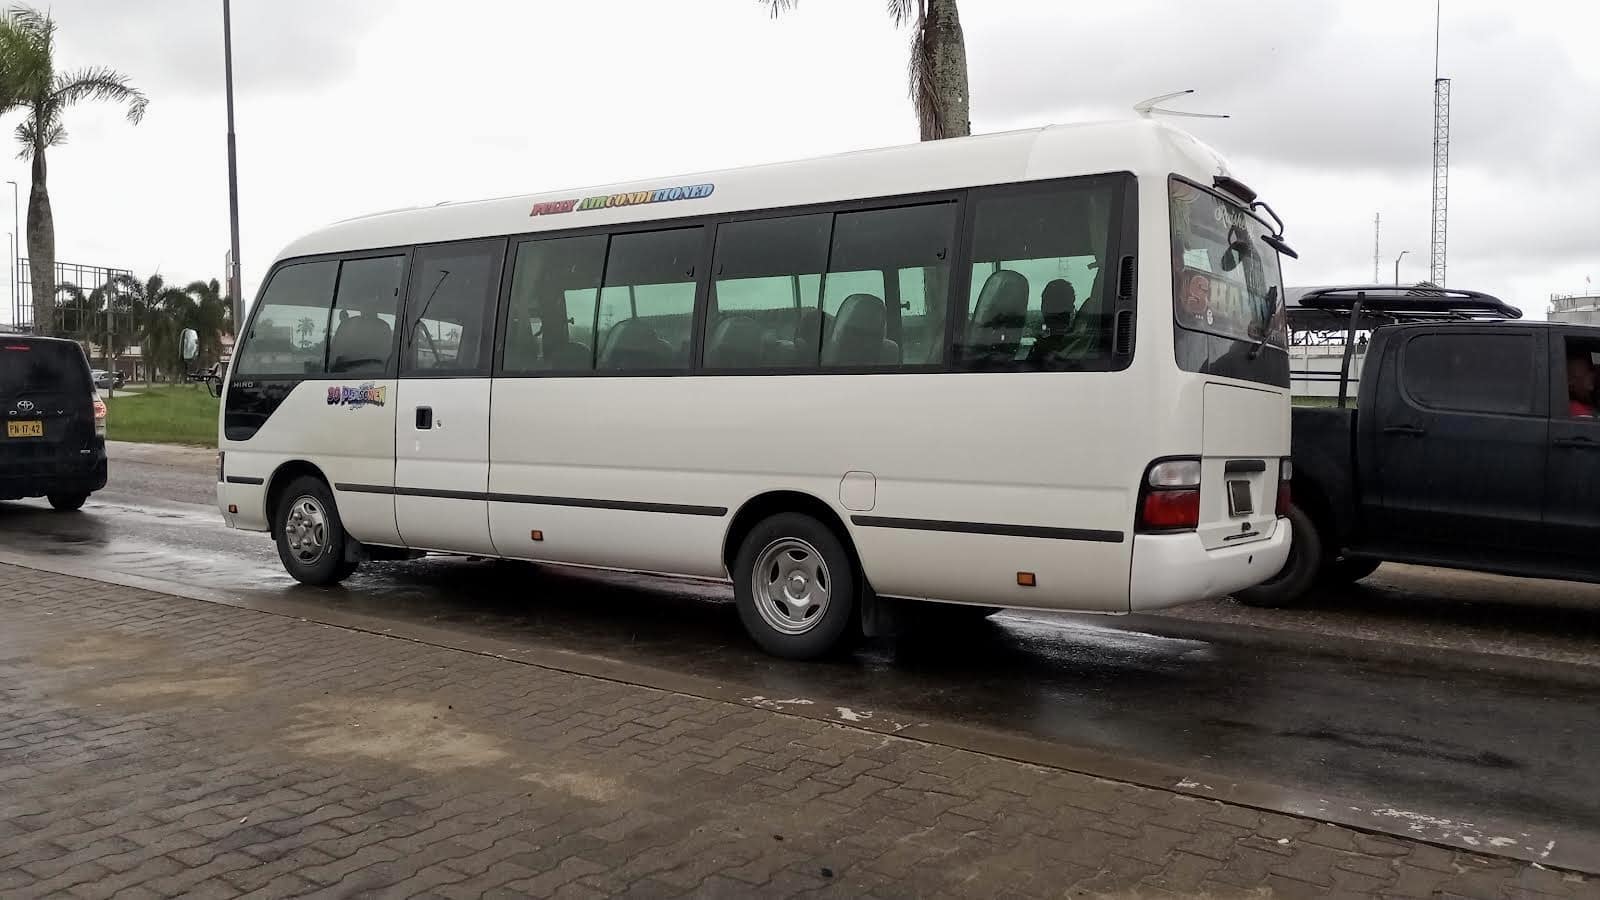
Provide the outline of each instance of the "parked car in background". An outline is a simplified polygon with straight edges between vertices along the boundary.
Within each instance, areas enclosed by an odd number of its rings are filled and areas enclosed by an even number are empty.
[[[101,389],[119,388],[123,387],[126,377],[121,371],[115,372],[92,368],[91,373],[94,386]]]
[[[96,393],[88,363],[79,344],[66,340],[27,336],[0,336],[0,418],[5,422],[0,437],[0,501],[45,496],[56,510],[69,511],[80,509],[91,493],[104,487],[107,477],[105,442],[106,407]]]

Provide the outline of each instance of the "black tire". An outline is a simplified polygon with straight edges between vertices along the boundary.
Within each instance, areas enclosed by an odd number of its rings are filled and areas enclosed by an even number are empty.
[[[1381,560],[1366,558],[1342,558],[1331,562],[1325,566],[1320,575],[1321,580],[1330,585],[1348,585],[1356,583],[1374,573],[1381,564]]]
[[[855,627],[862,582],[852,555],[837,535],[819,520],[800,513],[780,513],[758,522],[742,541],[732,570],[736,602],[742,623],[755,642],[768,653],[788,659],[805,660],[821,657],[840,648]],[[758,594],[755,569],[771,551],[779,556],[763,564],[767,582],[774,585],[784,580],[783,571],[786,564],[804,568],[810,551],[814,551],[823,565],[820,576],[808,577],[800,570],[805,590],[801,598],[812,597],[817,585],[826,590],[827,599],[810,618],[770,599],[764,590]],[[772,624],[771,620],[786,621],[799,632],[787,632]]]
[[[60,512],[74,512],[80,510],[86,502],[89,496],[87,492],[77,493],[52,493],[47,496],[47,500],[53,509]]]
[[[1243,604],[1260,607],[1292,607],[1300,601],[1316,582],[1328,563],[1323,539],[1312,518],[1297,507],[1291,507],[1288,516],[1292,529],[1292,541],[1288,558],[1280,572],[1261,585],[1235,592],[1234,598]]]
[[[355,571],[356,564],[345,559],[347,539],[331,491],[325,482],[314,476],[300,476],[290,483],[282,494],[273,515],[272,527],[280,559],[286,571],[299,582],[310,585],[331,585],[340,582]],[[311,536],[315,541],[314,554],[305,546],[295,547],[297,537]],[[321,513],[321,526],[303,515],[314,510]],[[291,534],[291,519],[298,507],[303,516],[296,521],[293,529],[297,534]],[[315,506],[309,509],[301,505],[308,501]]]

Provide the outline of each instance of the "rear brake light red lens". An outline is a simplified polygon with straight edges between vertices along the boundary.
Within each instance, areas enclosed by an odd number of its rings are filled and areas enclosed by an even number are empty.
[[[1196,489],[1179,489],[1175,490],[1152,490],[1145,494],[1141,511],[1141,527],[1145,529],[1191,529],[1198,526],[1200,507],[1200,491]]]

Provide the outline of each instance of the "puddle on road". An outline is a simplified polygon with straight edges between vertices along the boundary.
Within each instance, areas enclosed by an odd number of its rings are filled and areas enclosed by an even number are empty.
[[[189,700],[218,700],[238,695],[249,687],[249,680],[240,676],[222,676],[195,678],[181,678],[158,674],[143,678],[123,680],[111,685],[89,689],[87,693],[91,697],[114,701]]]
[[[44,664],[60,667],[73,667],[112,662],[130,662],[166,653],[161,642],[148,638],[124,635],[92,634],[62,642],[37,654],[35,658]]]
[[[292,723],[282,735],[301,750],[312,755],[336,758],[354,756],[406,765],[432,774],[500,762],[509,755],[497,738],[459,726],[451,721],[446,705],[427,701],[328,699],[300,705]]]

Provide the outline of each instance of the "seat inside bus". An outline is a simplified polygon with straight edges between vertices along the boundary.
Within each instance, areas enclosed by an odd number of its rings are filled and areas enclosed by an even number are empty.
[[[1014,360],[1021,345],[1026,323],[1029,289],[1028,280],[1020,273],[1007,269],[999,269],[990,274],[983,284],[974,307],[971,335],[968,344],[972,361],[1001,363]]]
[[[831,324],[831,330],[824,343],[821,361],[824,365],[839,366],[858,366],[877,365],[899,361],[899,345],[887,338],[886,308],[883,300],[870,294],[856,293],[845,298]]]

